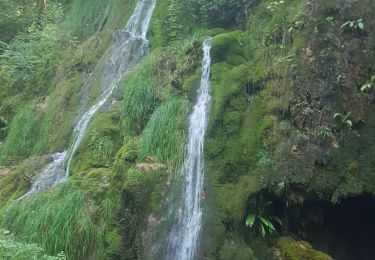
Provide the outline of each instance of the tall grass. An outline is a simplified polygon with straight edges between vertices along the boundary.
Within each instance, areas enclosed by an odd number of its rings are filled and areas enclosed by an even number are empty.
[[[145,158],[148,156],[154,156],[159,161],[167,164],[173,168],[177,168],[181,162],[183,157],[186,122],[188,110],[188,103],[185,99],[179,98],[172,98],[171,100],[160,106],[155,110],[147,124],[143,134],[140,140],[139,151],[141,158]]]
[[[32,148],[35,142],[35,139],[38,134],[39,124],[41,115],[35,107],[34,105],[27,105],[18,110],[12,121],[10,125],[9,134],[6,139],[4,144],[0,152],[0,163],[5,164],[17,159],[23,158],[28,156],[32,154]]]
[[[82,191],[74,189],[68,182],[51,192],[41,192],[29,198],[14,203],[8,210],[3,213],[1,224],[4,228],[10,230],[17,236],[27,242],[38,243],[45,249],[48,254],[55,254],[64,251],[69,258],[76,259],[87,259],[89,253],[93,252],[100,247],[96,244],[97,238],[101,236],[96,233],[96,229],[93,219],[95,206],[91,205]]]
[[[3,230],[0,229],[0,259],[28,260],[30,259],[51,260],[66,260],[65,254],[60,253],[55,257],[44,254],[44,250],[35,244],[26,244],[22,242],[17,240],[11,235],[9,231]]]
[[[126,79],[125,84],[124,97],[123,101],[124,107],[123,126],[127,132],[133,132],[138,133],[143,128],[154,108],[156,100],[156,95],[155,90],[153,86],[150,74],[151,73],[147,65],[143,65],[141,68],[134,72]]]

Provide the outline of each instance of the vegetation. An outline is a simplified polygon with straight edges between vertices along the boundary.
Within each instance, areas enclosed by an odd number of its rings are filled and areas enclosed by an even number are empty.
[[[284,259],[289,260],[309,259],[314,260],[332,260],[332,258],[324,253],[313,249],[309,243],[305,241],[295,241],[293,238],[289,237],[282,237],[277,241],[277,245],[280,250],[282,255]]]
[[[187,112],[187,101],[183,99],[173,99],[165,104],[163,104],[155,110],[146,126],[143,134],[140,140],[139,147],[139,153],[142,159],[152,155],[158,161],[165,163],[173,167],[178,167],[182,160],[184,148],[184,143],[180,140],[184,140],[185,135],[184,134],[186,126]]]
[[[348,114],[344,115],[340,113],[335,113],[334,117],[332,118],[339,118],[341,123],[344,125],[346,125],[350,127],[354,126],[353,125],[351,120],[347,118],[349,118],[351,114],[352,113],[346,113]]]
[[[349,27],[350,28],[359,29],[363,30],[364,28],[364,26],[363,19],[358,19],[354,21],[348,21],[341,25],[341,28]]]
[[[124,127],[126,132],[133,132],[137,133],[144,128],[146,122],[148,121],[149,117],[153,110],[156,102],[156,97],[155,88],[152,84],[152,80],[150,76],[151,65],[149,60],[149,63],[143,64],[139,72],[133,73],[126,79],[124,86],[124,97],[123,101],[124,107],[124,119],[123,117]]]
[[[139,259],[150,257],[164,231],[165,203],[178,184],[175,177],[183,160],[189,111],[194,102],[201,74],[202,40],[209,35],[213,38],[211,76],[212,103],[205,143],[205,181],[202,202],[206,221],[201,236],[203,245],[199,252],[203,257],[221,259],[269,259],[262,256],[277,246],[281,259],[333,259],[312,247],[321,248],[305,230],[308,224],[319,219],[315,215],[300,219],[290,209],[301,212],[303,205],[335,203],[364,193],[375,194],[374,160],[375,156],[374,70],[375,52],[375,7],[372,0],[354,1],[336,0],[318,1],[296,0],[201,0],[197,1],[157,0],[149,32],[150,52],[144,60],[125,76],[120,88],[94,117],[73,159],[69,182],[20,201],[14,201],[26,193],[39,170],[51,160],[49,154],[66,149],[71,141],[73,128],[80,115],[96,100],[101,91],[100,77],[105,53],[114,37],[114,31],[124,27],[136,4],[137,0],[47,0],[0,0],[0,227],[9,231],[0,231],[0,258],[26,259],[32,257],[40,259]],[[291,222],[292,217],[301,221],[301,230],[296,231]],[[273,200],[266,201],[261,198],[265,190]],[[296,237],[281,237],[286,233]],[[335,250],[329,252],[336,259]]]
[[[272,202],[270,201],[265,201],[260,195],[260,198],[254,199],[250,202],[250,212],[246,219],[246,226],[250,228],[263,237],[265,237],[267,233],[272,234],[276,229],[272,222],[276,223],[281,226],[282,222],[280,218],[270,213]]]
[[[43,253],[44,250],[35,244],[26,244],[21,242],[15,241],[13,236],[11,236],[10,232],[5,230],[0,230],[0,257],[3,259],[26,260],[29,259],[54,260],[65,260],[66,258],[63,252],[59,253],[56,257],[50,256]]]
[[[14,234],[28,242],[40,244],[49,254],[55,254],[64,251],[68,257],[76,258],[77,259],[86,257],[93,252],[100,249],[101,244],[96,242],[101,236],[101,229],[95,226],[93,218],[95,209],[90,207],[89,202],[82,191],[76,189],[68,183],[51,192],[41,192],[29,198],[16,202],[12,205],[3,213],[1,225],[10,228]]]

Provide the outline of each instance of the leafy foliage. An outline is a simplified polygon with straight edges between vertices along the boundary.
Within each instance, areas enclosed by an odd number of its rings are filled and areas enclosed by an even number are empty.
[[[49,256],[44,253],[44,250],[35,244],[27,244],[20,242],[16,241],[14,237],[10,233],[9,231],[4,230],[0,229],[0,259],[24,260],[34,259],[47,260],[65,260],[66,258],[63,252],[59,253],[56,257],[53,256]]]
[[[341,25],[341,28],[343,28],[347,27],[355,29],[359,29],[363,30],[364,28],[364,26],[363,19],[356,19],[358,20],[348,21]]]
[[[375,86],[375,75],[373,75],[370,80],[371,81],[366,82],[366,84],[365,84],[361,87],[361,91],[364,92],[368,91]]]
[[[245,222],[246,226],[255,231],[259,235],[265,237],[267,233],[271,234],[277,229],[272,222],[276,222],[280,227],[282,224],[280,218],[275,215],[270,214],[272,202],[270,201],[264,201],[263,197],[259,196],[258,200],[254,198],[251,200],[250,207],[251,208],[250,213],[247,217]]]
[[[37,21],[38,17],[38,12],[37,8],[36,1],[22,0],[0,0],[0,42],[9,42],[14,36],[23,31],[33,22]]]
[[[7,87],[14,91],[19,91],[23,88],[31,85],[30,83],[43,79],[43,75],[54,69],[51,62],[58,57],[60,48],[66,46],[70,43],[68,35],[65,31],[58,27],[57,23],[62,21],[63,16],[62,5],[51,2],[49,15],[38,24],[33,22],[27,29],[27,33],[18,35],[8,44],[3,44],[0,59],[0,70],[3,78],[7,83]],[[50,87],[41,85],[36,87],[35,86],[26,90],[30,93],[37,94],[47,90],[42,87],[46,88]]]
[[[347,125],[345,126],[351,127],[353,126],[352,122],[349,118],[351,114],[351,112],[350,112],[345,115],[340,113],[335,113],[333,118],[335,118],[333,119],[339,118],[342,125]]]

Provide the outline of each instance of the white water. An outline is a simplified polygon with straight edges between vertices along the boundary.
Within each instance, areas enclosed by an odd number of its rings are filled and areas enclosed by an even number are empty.
[[[74,129],[74,133],[73,141],[69,149],[61,153],[57,153],[53,155],[53,162],[45,166],[37,176],[29,192],[20,198],[21,199],[34,193],[51,187],[68,179],[71,163],[74,155],[87,130],[89,123],[93,116],[106,102],[116,88],[119,82],[123,77],[125,73],[130,71],[148,52],[148,43],[146,36],[152,14],[156,4],[156,0],[139,0],[132,15],[129,20],[124,30],[117,30],[114,34],[115,39],[105,55],[104,69],[101,75],[99,75],[103,91],[98,101],[83,114]],[[97,76],[95,70],[91,77]],[[88,82],[94,81],[90,79]]]
[[[208,115],[211,101],[210,90],[210,83],[209,78],[211,61],[210,52],[212,41],[210,37],[204,41],[203,47],[204,55],[202,65],[202,74],[200,86],[198,90],[197,102],[193,108],[193,111],[189,119],[189,134],[188,143],[186,149],[186,156],[181,171],[185,178],[184,188],[182,196],[182,202],[181,215],[174,227],[168,239],[167,259],[184,260],[188,260],[193,259],[196,251],[197,243],[202,224],[202,209],[201,204],[203,193],[204,171],[204,139],[208,121]]]

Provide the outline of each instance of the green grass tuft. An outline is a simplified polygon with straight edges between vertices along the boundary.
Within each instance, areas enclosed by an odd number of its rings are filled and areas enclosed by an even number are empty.
[[[34,144],[36,135],[38,134],[38,127],[41,115],[40,111],[33,105],[29,105],[19,109],[12,121],[10,125],[9,134],[6,139],[1,151],[0,156],[0,163],[3,164],[11,162],[11,161],[26,157],[32,154],[32,148]]]
[[[125,82],[124,99],[123,98],[124,109],[123,124],[126,132],[134,132],[136,133],[142,130],[149,117],[152,112],[155,105],[156,99],[156,95],[155,90],[152,84],[152,80],[150,76],[149,66],[144,65],[133,73],[127,78]]]
[[[180,164],[183,155],[187,114],[188,110],[188,103],[185,99],[175,98],[157,108],[147,124],[139,144],[139,153],[141,158],[145,158],[148,156],[154,156],[158,161],[169,164],[169,166],[176,167]]]
[[[7,209],[3,214],[1,224],[4,228],[10,230],[17,236],[28,242],[40,244],[48,254],[55,254],[64,251],[70,259],[87,259],[88,255],[99,249],[96,240],[98,235],[92,217],[94,209],[90,204],[82,191],[74,189],[68,182],[53,191],[39,193],[29,198],[16,202]]]

